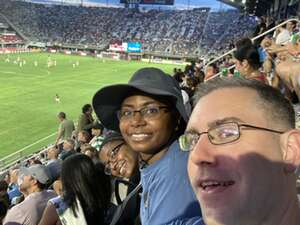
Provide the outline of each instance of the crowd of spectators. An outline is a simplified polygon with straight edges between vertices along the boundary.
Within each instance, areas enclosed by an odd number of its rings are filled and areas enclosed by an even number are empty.
[[[10,27],[2,17],[1,15],[0,17],[0,43],[9,44],[14,44],[23,43],[23,42],[22,38],[18,36],[14,30]]]
[[[249,16],[241,15],[238,11],[233,10],[218,12],[212,12],[208,9],[177,10],[165,11],[152,10],[145,12],[138,12],[123,8],[108,8],[78,7],[63,5],[52,5],[34,4],[26,2],[0,0],[1,6],[0,12],[6,16],[26,37],[33,41],[67,44],[71,44],[92,45],[98,47],[106,48],[111,42],[120,41],[126,42],[135,41],[141,42],[145,51],[147,51],[177,55],[214,53],[227,46],[234,39],[238,39],[254,29],[255,23]],[[230,23],[230,27],[226,25]]]

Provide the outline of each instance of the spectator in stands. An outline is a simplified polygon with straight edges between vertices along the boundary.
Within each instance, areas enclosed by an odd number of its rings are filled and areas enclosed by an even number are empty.
[[[91,105],[89,104],[85,104],[82,108],[82,114],[79,116],[77,128],[77,133],[78,133],[83,130],[89,132],[89,134],[91,134],[91,130],[94,124],[94,120],[92,116],[92,114],[93,110]]]
[[[47,164],[46,164],[50,174],[51,180],[53,183],[60,175],[61,167],[61,163],[62,163],[61,159],[58,159],[58,149],[54,146],[52,147],[50,147],[47,152],[47,160],[48,158]]]
[[[8,192],[10,203],[10,205],[15,205],[17,203],[17,199],[23,194],[19,191],[18,182],[18,177],[19,169],[13,169],[9,171],[10,175],[10,182],[8,188]]]
[[[58,115],[58,120],[59,118],[60,123],[57,136],[55,143],[56,147],[59,143],[60,142],[72,137],[72,132],[73,132],[75,128],[74,124],[72,120],[68,120],[65,113],[64,112],[60,112]]]
[[[125,143],[124,139],[120,133],[112,132],[107,134],[104,139],[100,148],[99,155],[100,162],[105,166],[105,174],[114,176],[114,179],[112,179],[115,190],[115,200],[118,204],[122,204],[122,199],[124,199],[126,194],[132,193],[133,190],[135,190],[140,182],[140,174],[138,168],[138,157],[137,153],[131,150],[129,146]],[[128,202],[126,207],[121,205],[117,206],[124,209],[122,214],[117,223],[126,224],[140,224],[140,191],[138,191],[134,194],[131,194],[132,196]],[[119,188],[119,184],[125,184],[127,188]],[[117,208],[116,212],[119,210]]]
[[[100,7],[71,7],[64,5],[52,5],[50,8],[43,4],[34,4],[26,2],[0,0],[0,12],[4,14],[22,33],[32,41],[45,43],[49,42],[70,45],[90,45],[88,46],[104,49],[110,44],[134,41],[142,42],[144,51],[163,54],[168,53],[174,55],[192,55],[202,53],[205,55],[212,54],[219,54],[221,50],[226,49],[230,42],[253,32],[256,23],[253,18],[247,15],[241,16],[237,10],[229,10],[217,12],[208,10],[197,9],[191,10],[153,10],[145,12],[133,12],[129,9]],[[72,21],[72,23],[63,23],[60,21]],[[39,18],[39,23],[36,22],[36,18]],[[127,29],[131,27],[134,29]]]
[[[100,169],[95,166],[90,158],[83,154],[75,154],[66,159],[63,163],[62,168],[61,178],[63,189],[63,195],[50,200],[45,210],[39,225],[55,225],[61,221],[67,224],[78,224],[97,225],[101,224],[105,225],[109,224],[108,212],[110,207],[111,193],[111,189],[110,178],[104,174],[103,168]]]
[[[36,225],[40,220],[43,212],[46,206],[48,200],[56,196],[54,192],[46,189],[50,181],[50,177],[45,165],[33,165],[28,168],[24,167],[20,168],[18,180],[20,191],[26,196],[24,201],[10,209],[7,214],[4,220],[4,225],[8,225],[13,223],[17,224],[21,224]]]
[[[104,138],[103,134],[103,130],[104,128],[102,124],[97,121],[96,121],[93,126],[92,129],[92,134],[93,138],[92,139],[89,143],[91,146],[97,149],[98,152],[99,150],[101,145]]]
[[[299,74],[300,68],[300,63],[297,61],[290,60],[286,60],[277,64],[275,69],[276,69],[277,74],[280,78],[280,80],[284,82],[284,83],[288,88],[291,92],[295,92],[298,98],[299,101],[300,97],[300,72]]]
[[[236,41],[235,46],[237,49],[238,49],[244,46],[253,46],[253,44],[250,38],[246,37],[247,38],[243,38]]]
[[[41,159],[40,161],[39,159],[35,157],[30,159],[29,159],[28,163],[30,163],[27,165],[36,165],[37,164],[42,165]]]
[[[116,131],[120,130],[124,139],[131,149],[139,154],[141,181],[143,189],[141,200],[141,222],[143,225],[154,224],[164,224],[174,219],[179,218],[192,217],[200,214],[200,209],[188,181],[186,167],[188,154],[184,154],[180,152],[177,140],[178,136],[184,131],[187,119],[180,89],[177,82],[172,77],[167,75],[161,70],[154,68],[143,68],[134,73],[128,84],[123,84],[104,87],[97,92],[93,99],[93,107],[98,117],[106,128],[111,129]],[[179,204],[182,207],[174,207]]]
[[[255,37],[265,32],[267,28],[266,21],[265,23],[265,19],[264,17],[260,17],[257,25],[253,34],[253,37]],[[255,46],[259,46],[264,37],[260,37],[262,38],[257,39],[254,44]]]
[[[201,205],[204,220],[206,225],[213,225],[217,224],[228,225],[245,224],[296,225],[300,224],[300,210],[296,192],[296,176],[300,163],[300,131],[295,129],[295,114],[292,106],[279,91],[261,82],[240,78],[217,78],[200,86],[195,96],[195,106],[188,124],[185,135],[181,139],[182,148],[190,152],[188,171],[191,183]],[[173,223],[177,225],[192,224],[191,223]]]
[[[217,66],[215,63],[210,63],[212,64],[207,65],[205,69],[205,72],[204,81],[207,81],[208,80],[218,73]]]
[[[91,141],[91,136],[89,132],[85,130],[81,130],[78,134],[77,137],[75,149],[78,153],[79,152],[85,147],[83,146],[89,145],[90,139]]]
[[[66,139],[63,143],[63,149],[61,153],[59,154],[59,158],[62,160],[66,159],[66,158],[75,153],[76,153],[75,148],[74,150],[75,146],[75,141],[73,139],[69,138],[70,139]]]
[[[259,70],[261,66],[260,59],[258,51],[255,47],[246,45],[244,45],[236,50],[234,53],[235,62],[236,68],[241,74],[243,76],[248,79],[253,79],[261,81],[265,83],[267,83],[266,75]]]
[[[295,21],[289,21],[286,26],[286,29],[289,31],[290,35],[291,35],[297,32],[298,31],[299,32],[297,29],[297,22]]]
[[[85,154],[86,155],[91,158],[94,163],[98,163],[99,162],[98,157],[98,153],[96,148],[92,147],[90,145],[88,146],[81,151],[81,153]]]
[[[282,25],[284,26],[279,27],[274,34],[275,42],[275,44],[279,45],[287,43],[290,39],[291,35],[289,31],[286,29],[286,25]]]
[[[131,178],[136,174],[138,167],[138,160],[137,153],[131,150],[127,144],[125,143],[124,139],[121,134],[114,132],[107,135],[104,139],[100,147],[99,154],[99,158],[101,162],[105,165],[105,171],[107,174],[119,177]]]
[[[178,83],[180,85],[183,81],[184,74],[181,70],[177,70],[175,67],[174,72],[173,76],[174,78]]]

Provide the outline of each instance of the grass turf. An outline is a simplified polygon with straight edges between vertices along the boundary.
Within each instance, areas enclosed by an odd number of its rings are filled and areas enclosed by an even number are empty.
[[[106,85],[116,83],[126,83],[132,74],[139,68],[153,66],[163,69],[166,73],[171,73],[175,65],[148,64],[150,63],[119,61],[114,61],[98,59],[90,57],[70,56],[59,54],[33,53],[9,54],[9,62],[4,62],[8,55],[0,55],[0,128],[0,159],[5,156],[10,154],[56,132],[58,127],[58,121],[56,116],[59,111],[64,111],[69,119],[76,121],[81,112],[81,107],[87,103],[91,103],[92,96],[98,89]],[[56,134],[27,149],[23,152],[27,155],[38,150],[51,143],[55,140]],[[52,60],[56,60],[57,66],[47,69],[47,62],[49,55]],[[21,67],[17,64],[13,64],[19,57],[21,61],[25,60],[26,64]],[[56,104],[55,100],[55,93],[60,96],[61,102]],[[79,66],[72,67],[78,60]],[[36,60],[38,62],[38,66],[33,65]]]

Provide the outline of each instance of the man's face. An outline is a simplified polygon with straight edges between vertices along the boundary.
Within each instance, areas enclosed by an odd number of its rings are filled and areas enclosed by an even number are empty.
[[[243,62],[236,59],[235,60],[235,64],[236,68],[242,75],[246,75],[247,73],[247,69],[245,65],[245,63],[243,63]]]
[[[63,149],[66,150],[72,150],[72,146],[73,147],[68,141],[64,141],[63,145]]]
[[[90,115],[92,114],[93,110],[93,108],[91,106],[87,111],[86,113]]]
[[[80,133],[79,131],[78,136],[77,138],[78,142],[83,143],[87,143],[88,141],[85,135],[81,132]]]
[[[23,175],[21,174],[18,178],[18,184],[20,192],[25,193],[27,193],[29,189],[33,186],[35,181],[33,177],[29,175]]]
[[[91,129],[92,136],[100,136],[101,134],[101,130],[100,129],[92,128],[92,131]]]
[[[213,76],[214,74],[215,76],[215,71],[213,66],[207,66],[206,70],[205,71],[205,78],[207,79]]]
[[[127,143],[134,151],[143,153],[147,154],[151,154],[159,152],[164,145],[168,142],[174,130],[174,122],[171,115],[170,109],[163,108],[155,116],[147,118],[141,115],[141,113],[135,112],[132,118],[125,119],[121,118],[120,121],[120,128],[122,135]],[[133,95],[125,99],[122,104],[122,110],[128,111],[129,110],[139,110],[148,107],[150,108],[154,106],[157,107],[167,107],[164,104],[150,97],[141,95]]]
[[[48,150],[47,153],[47,158],[50,159],[56,159],[57,154],[56,153],[56,149],[54,148],[52,148]]]
[[[294,24],[292,22],[288,22],[287,25],[287,27],[286,27],[289,32],[292,32],[294,29]]]
[[[191,183],[198,199],[201,205],[203,215],[207,225],[213,225],[217,224],[230,225],[261,224],[254,221],[261,221],[268,216],[274,206],[274,202],[281,202],[283,193],[286,191],[285,178],[282,163],[282,154],[279,145],[279,134],[255,129],[240,128],[240,138],[234,142],[220,145],[213,145],[209,140],[207,134],[202,134],[194,148],[190,153],[188,164],[188,171]],[[226,88],[214,91],[202,98],[197,104],[192,114],[186,130],[199,133],[204,132],[220,123],[229,122],[234,122],[248,124],[272,129],[276,129],[276,124],[267,122],[266,114],[256,102],[257,96],[255,92],[249,89],[243,88]]]

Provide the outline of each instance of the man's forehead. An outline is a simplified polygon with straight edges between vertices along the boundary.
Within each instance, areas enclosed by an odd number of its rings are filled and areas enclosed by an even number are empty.
[[[256,105],[258,100],[258,95],[256,91],[247,87],[226,87],[215,90],[213,90],[207,94],[206,94],[199,99],[195,106],[196,109],[201,104],[201,108],[204,103],[206,107],[212,106],[219,107],[225,107],[221,110],[229,110],[232,108],[228,108],[227,105],[237,106],[243,104]]]
[[[257,106],[257,95],[255,91],[248,88],[238,88],[224,88],[215,90],[204,96],[198,101],[193,111],[188,124],[188,128],[192,126],[196,126],[201,124],[201,126],[210,127],[210,126],[226,122],[246,122],[247,118],[251,118],[254,119],[260,110]]]

